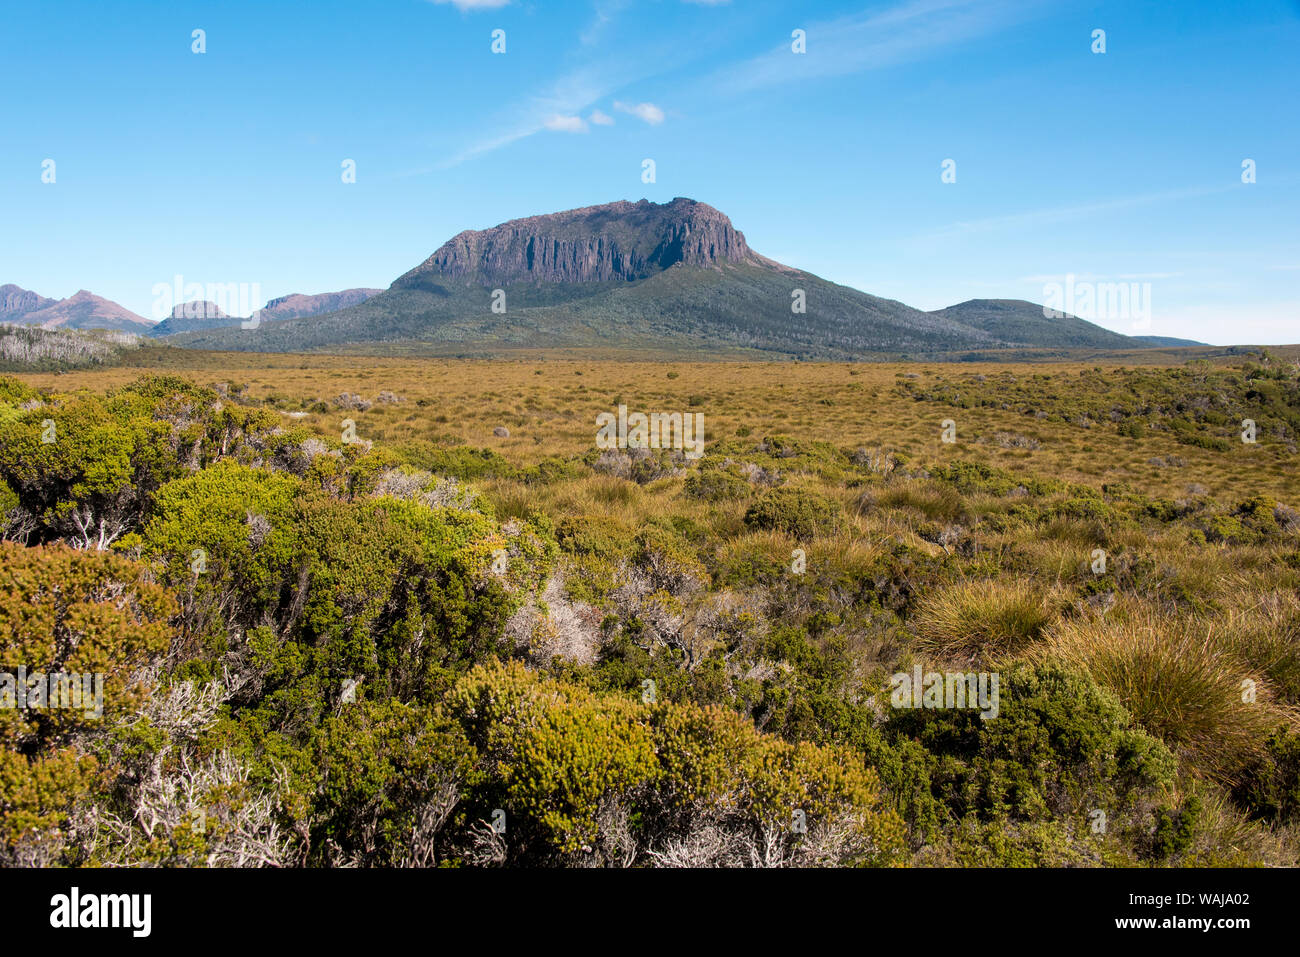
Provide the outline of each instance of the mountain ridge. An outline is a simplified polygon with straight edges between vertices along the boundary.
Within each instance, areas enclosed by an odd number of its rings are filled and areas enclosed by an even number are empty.
[[[222,330],[176,337],[177,344],[196,348],[295,352],[355,350],[478,354],[527,348],[619,347],[655,351],[682,349],[744,352],[783,358],[838,359],[907,355],[934,355],[960,350],[1032,345],[1089,345],[1133,348],[1135,341],[1071,317],[1057,327],[1042,325],[1042,307],[1022,302],[1020,312],[1040,317],[1032,336],[985,323],[961,309],[927,312],[830,281],[758,254],[726,214],[705,203],[680,196],[663,204],[626,200],[510,220],[485,229],[460,231],[371,300],[302,323],[290,321],[250,330]]]
[[[492,354],[522,349],[598,348],[656,353],[682,351],[807,359],[924,358],[966,351],[1033,348],[1129,349],[1170,344],[1168,340],[1125,336],[1076,317],[1046,318],[1043,307],[1023,300],[972,300],[929,312],[832,282],[758,254],[726,214],[708,204],[681,196],[664,203],[624,200],[510,220],[488,228],[458,232],[384,290],[357,289],[315,296],[293,295],[270,301],[254,326],[232,316],[172,316],[150,331],[173,345],[201,349],[268,352],[375,352],[383,354]]]
[[[36,293],[13,284],[0,285],[0,321],[15,322],[22,316],[54,305],[56,300],[46,298]]]
[[[622,201],[512,220],[484,230],[465,230],[450,239],[418,266],[399,277],[393,285],[403,288],[420,288],[422,278],[432,273],[442,279],[474,279],[485,284],[524,281],[567,283],[642,280],[676,264],[695,265],[756,261],[742,233],[716,208],[680,196],[666,204]]]
[[[359,304],[382,290],[365,287],[356,287],[335,292],[315,294],[294,293],[271,300],[255,314],[259,321],[280,321],[314,316]],[[225,315],[214,303],[194,301],[175,306],[171,315],[151,330],[149,335],[160,338],[190,332],[202,332],[240,326],[250,318]]]
[[[49,328],[85,329],[103,329],[146,334],[155,324],[150,320],[136,314],[117,303],[82,289],[72,296],[59,300],[51,300],[12,284],[0,285],[0,322]],[[20,311],[21,304],[39,303],[38,307]]]

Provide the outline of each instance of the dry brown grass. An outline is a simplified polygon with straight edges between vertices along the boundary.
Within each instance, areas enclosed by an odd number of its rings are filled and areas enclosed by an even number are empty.
[[[548,455],[576,455],[593,448],[596,414],[613,409],[620,398],[632,408],[685,411],[692,396],[702,397],[707,440],[783,433],[851,448],[885,447],[937,465],[956,458],[1090,485],[1127,480],[1152,495],[1182,497],[1191,484],[1203,485],[1212,495],[1239,496],[1245,490],[1294,498],[1295,478],[1292,464],[1178,445],[1169,434],[1152,432],[1138,440],[1120,439],[1104,425],[1086,431],[1063,423],[1041,423],[1012,411],[988,407],[961,409],[919,402],[896,391],[897,375],[917,375],[920,383],[969,374],[997,375],[1012,367],[1021,378],[1041,373],[1064,385],[1090,364],[995,365],[991,364],[694,363],[575,360],[468,360],[193,353],[170,356],[168,369],[126,367],[20,376],[31,385],[65,391],[121,387],[149,371],[187,375],[202,384],[246,383],[253,398],[280,397],[285,411],[331,401],[345,390],[372,399],[383,389],[397,393],[405,401],[353,414],[359,436],[392,446],[414,440],[453,439],[497,451],[518,466]],[[301,421],[324,436],[337,434],[344,412],[311,412]],[[1004,448],[990,438],[999,432],[1030,435],[1042,443],[1039,449]],[[940,420],[951,417],[959,424],[957,445],[939,443]],[[1185,461],[1180,468],[1153,469],[1147,460],[1171,454]],[[492,435],[499,424],[511,430],[508,439]]]
[[[1037,655],[1062,659],[1087,671],[1098,683],[1114,692],[1142,726],[1189,759],[1186,766],[1221,783],[1234,783],[1240,773],[1261,757],[1266,736],[1279,725],[1295,725],[1296,712],[1278,693],[1278,684],[1268,675],[1268,667],[1282,667],[1287,656],[1239,619],[1222,621],[1170,616],[1149,608],[1135,607],[1102,617],[1073,618],[1055,625]]]
[[[943,661],[1002,661],[1023,651],[1039,640],[1060,609],[1060,598],[1034,584],[1015,579],[961,581],[922,598],[916,617],[918,646]]]

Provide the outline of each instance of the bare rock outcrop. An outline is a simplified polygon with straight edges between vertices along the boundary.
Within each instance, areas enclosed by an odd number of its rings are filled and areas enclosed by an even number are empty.
[[[467,230],[453,237],[418,267],[397,280],[396,286],[417,286],[427,279],[461,279],[488,285],[527,281],[563,283],[636,281],[677,265],[708,265],[759,261],[727,216],[709,205],[681,197],[664,204],[624,201],[515,220],[484,230]]]

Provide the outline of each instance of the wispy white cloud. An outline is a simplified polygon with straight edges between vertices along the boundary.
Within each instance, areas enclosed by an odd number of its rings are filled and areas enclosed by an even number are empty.
[[[588,118],[589,122],[595,125],[605,126],[614,125],[615,122],[613,118],[599,109],[595,109]]]
[[[531,96],[516,104],[498,119],[500,131],[471,144],[436,165],[433,169],[447,169],[495,151],[551,128],[548,124],[557,118],[573,116],[609,94],[619,82],[617,75],[598,66],[586,66],[572,71],[560,77],[543,93]],[[431,171],[423,168],[412,172],[418,174]]]
[[[969,221],[960,221],[923,234],[921,238],[932,239],[950,238],[955,236],[1011,229],[1025,229],[1068,222],[1093,216],[1152,204],[1181,200],[1226,192],[1240,187],[1230,184],[1217,187],[1195,187],[1136,195],[1095,203],[1056,207],[1049,207]]]
[[[630,0],[598,0],[594,5],[592,22],[579,34],[580,43],[584,46],[592,46],[602,42],[607,32],[613,25],[618,15],[629,6]]]
[[[793,80],[840,76],[894,65],[928,55],[936,50],[992,33],[1028,18],[1044,6],[1041,0],[911,0],[883,10],[866,11],[828,21],[793,24],[807,32],[807,53],[793,54],[789,41],[766,53],[720,71],[713,80],[721,92],[740,93],[770,86],[788,84]]]
[[[1076,282],[1151,281],[1183,277],[1183,272],[1154,272],[1152,273],[1125,273],[1112,276],[1094,273],[1073,273],[1069,274]],[[1013,281],[1019,283],[1040,284],[1058,282],[1064,282],[1068,274],[1047,274],[1023,276]]]
[[[584,133],[588,131],[587,123],[580,116],[555,114],[549,117],[544,122],[544,127],[548,130],[555,132]]]
[[[665,112],[653,103],[645,102],[637,104],[629,104],[616,100],[613,105],[615,109],[638,117],[648,124],[653,125],[658,125],[663,123],[665,119]]]
[[[649,54],[642,60],[631,60],[625,56],[590,62],[561,76],[543,93],[529,96],[511,106],[494,121],[500,131],[464,148],[430,169],[414,170],[405,175],[415,175],[453,167],[510,145],[540,132],[568,127],[565,131],[578,132],[565,118],[574,118],[619,90],[644,81],[648,77],[671,68],[668,55]],[[652,102],[629,105],[616,103],[615,107],[632,113],[651,125],[662,123],[666,114]],[[614,121],[600,110],[594,110],[589,122],[598,125],[608,125]]]
[[[409,171],[404,175],[420,175],[438,169],[448,169],[459,165],[478,156],[488,154],[539,132],[545,126],[540,124],[535,126],[518,127],[478,141],[434,166]]]
[[[437,5],[451,4],[463,12],[475,10],[494,9],[508,5],[512,0],[430,0]]]

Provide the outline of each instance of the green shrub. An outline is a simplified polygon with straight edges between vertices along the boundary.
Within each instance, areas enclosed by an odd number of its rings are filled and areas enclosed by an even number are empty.
[[[933,756],[929,772],[933,791],[957,820],[973,814],[982,820],[1005,818],[1021,820],[1071,819],[1084,822],[1090,809],[1105,809],[1111,819],[1122,820],[1127,813],[1140,814],[1154,797],[1173,785],[1176,766],[1172,753],[1157,739],[1139,728],[1116,698],[1080,672],[1053,664],[1017,664],[1001,672],[998,716],[986,721],[973,709],[891,709],[886,727],[887,735],[912,737]]]
[[[1155,813],[1156,827],[1152,843],[1153,856],[1157,858],[1165,858],[1186,852],[1191,848],[1197,829],[1197,821],[1202,808],[1200,800],[1194,795],[1189,795],[1178,808],[1158,808]]]
[[[809,540],[823,534],[830,534],[836,530],[840,521],[840,508],[838,504],[812,491],[790,487],[780,487],[765,491],[747,510],[744,516],[744,524],[751,529],[780,531],[802,540]]]
[[[750,484],[734,467],[724,468],[703,468],[687,476],[684,483],[684,491],[691,497],[710,502],[740,501],[748,498],[752,492]]]
[[[1230,452],[1234,446],[1228,440],[1199,433],[1180,433],[1175,436],[1177,443],[1220,452]]]
[[[651,734],[638,717],[638,707],[625,699],[596,697],[577,687],[539,679],[517,663],[477,667],[456,685],[449,698],[449,714],[458,721],[494,775],[481,797],[490,797],[525,826],[535,828],[541,840],[555,851],[575,851],[596,841],[601,801],[653,783],[659,769]]]
[[[1259,763],[1250,769],[1241,785],[1235,790],[1234,795],[1255,816],[1277,823],[1290,824],[1300,820],[1300,734],[1288,728],[1278,728],[1265,742],[1265,753]]]
[[[439,447],[428,441],[414,441],[403,446],[398,450],[403,461],[412,466],[436,474],[467,480],[490,478],[510,478],[515,476],[516,470],[504,457],[492,450],[465,446]]]
[[[0,710],[0,745],[33,755],[45,749],[70,744],[78,734],[129,711],[147,697],[149,685],[138,676],[166,652],[174,633],[170,622],[177,604],[164,588],[152,582],[148,568],[112,553],[75,550],[62,545],[30,548],[0,540],[0,674],[13,675],[23,666],[29,674],[100,675],[98,714],[87,713],[97,707],[90,701],[83,707],[14,707],[12,683],[6,691],[11,698]]]
[[[462,669],[504,650],[503,621],[552,566],[554,549],[545,530],[528,524],[508,544],[485,514],[463,508],[438,508],[388,497],[341,501],[292,477],[224,462],[163,487],[141,541],[144,553],[162,563],[164,578],[181,591],[188,620],[199,635],[214,635],[217,654],[230,634],[246,633],[249,661],[263,687],[263,703],[274,713],[294,713],[294,722],[306,720],[327,708],[346,680],[360,680],[375,699],[418,697],[442,669]],[[508,545],[506,575],[488,573],[496,550]]]
[[[832,824],[840,835],[819,850],[823,863],[888,863],[898,859],[903,847],[903,825],[895,813],[879,808],[879,778],[845,751],[805,743],[795,744],[759,733],[749,721],[725,709],[661,702],[648,706],[539,677],[516,664],[480,666],[458,682],[449,699],[448,711],[480,754],[484,780],[470,797],[472,808],[502,807],[514,822],[511,841],[520,857],[544,860],[548,854],[570,855],[609,846],[606,820],[636,821],[636,841],[646,854],[687,854],[694,864],[745,863],[757,835],[770,834],[784,845],[786,854],[799,854],[794,811],[802,812],[810,834]],[[685,852],[669,847],[706,828],[715,828],[729,839]]]
[[[456,807],[476,780],[476,753],[460,729],[427,708],[390,701],[378,704],[361,698],[324,722],[313,742],[314,761],[319,781],[314,794],[312,845],[322,865],[433,866],[441,862],[439,852],[448,845],[443,833]]]
[[[16,406],[32,399],[37,398],[39,394],[16,377],[0,375],[0,404]]]

